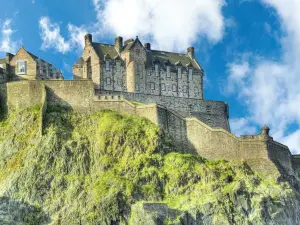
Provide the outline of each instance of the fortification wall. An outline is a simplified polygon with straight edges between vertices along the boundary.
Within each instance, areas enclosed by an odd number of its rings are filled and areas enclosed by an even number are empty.
[[[0,118],[2,118],[5,113],[6,115],[7,109],[7,92],[6,88],[7,90],[6,84],[0,84],[0,115],[1,113]]]
[[[272,161],[276,163],[278,162],[283,168],[285,170],[289,172],[291,172],[292,168],[293,168],[292,163],[292,155],[290,152],[290,151],[287,146],[286,146],[274,141],[269,141],[268,144],[269,157],[270,157]]]
[[[63,106],[72,108],[77,111],[86,113],[90,113],[93,107],[93,101],[94,93],[93,88],[94,86],[92,82],[87,80],[65,80],[61,81],[53,80],[47,80],[38,82],[46,86],[47,92],[47,99],[48,105],[59,104]]]
[[[41,84],[37,82],[25,81],[17,81],[19,82],[15,82],[7,83],[6,87],[7,95],[7,101],[8,111],[17,110],[18,110],[30,107],[37,104],[42,104],[42,98],[43,88],[44,88]]]
[[[93,85],[91,81],[74,81],[49,80],[45,81],[25,81],[11,82],[6,84],[7,100],[8,110],[14,110],[26,108],[36,104],[42,104],[41,98],[43,93],[43,88],[46,87],[47,95],[47,104],[50,106],[56,104],[61,105],[65,107],[69,107],[81,112],[90,112],[92,108],[93,98],[94,94],[93,89]]]
[[[96,95],[121,95],[126,99],[131,101],[140,102],[147,104],[157,104],[162,105],[169,109],[178,113],[183,117],[187,117],[191,115],[197,118],[203,122],[215,128],[222,128],[230,132],[229,121],[228,122],[229,115],[228,104],[218,101],[209,101],[197,99],[191,99],[179,97],[144,94],[140,93],[120,92],[96,91]]]
[[[300,168],[300,155],[293,155],[292,158],[293,169],[298,172],[299,172]]]
[[[212,128],[195,118],[184,118],[178,113],[171,110],[167,107],[155,104],[147,105],[136,105],[124,99],[122,95],[107,95],[95,96],[92,81],[57,81],[24,81],[14,82],[1,86],[1,95],[2,103],[7,98],[8,109],[12,110],[25,108],[41,103],[43,108],[41,116],[42,118],[47,107],[56,104],[72,108],[76,111],[84,113],[92,113],[104,109],[114,110],[123,113],[137,115],[145,117],[162,127],[174,139],[176,146],[186,150],[194,151],[204,157],[213,160],[219,159],[232,160],[244,160],[255,169],[263,172],[276,170],[276,166],[291,172],[292,168],[300,168],[300,157],[293,158],[288,148],[276,142],[266,134],[243,136],[239,138],[235,136],[223,129],[216,129]],[[196,100],[201,101],[204,105],[209,106],[218,113],[220,108],[225,107],[224,103]],[[176,103],[176,98],[173,98],[174,104]],[[43,128],[43,124],[41,124],[41,131]],[[182,101],[182,105],[187,104]],[[198,105],[199,109],[203,106]],[[170,108],[172,103],[169,103]]]

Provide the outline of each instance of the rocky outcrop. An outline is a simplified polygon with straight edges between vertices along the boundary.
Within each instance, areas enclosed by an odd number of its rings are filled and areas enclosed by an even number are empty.
[[[255,172],[244,161],[210,161],[198,156],[188,154],[174,146],[173,141],[156,126],[148,120],[132,116],[121,115],[111,111],[102,111],[87,117],[59,107],[51,106],[44,112],[43,125],[43,137],[40,133],[41,115],[42,106],[37,105],[32,108],[10,114],[9,118],[0,122],[0,224],[134,224],[152,225],[161,224],[182,224],[186,225],[207,224],[300,224],[300,202],[298,186],[299,178],[288,175],[272,174],[265,175]]]

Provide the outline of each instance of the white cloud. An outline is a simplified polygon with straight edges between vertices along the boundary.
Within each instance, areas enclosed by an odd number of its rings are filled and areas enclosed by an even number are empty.
[[[222,39],[224,28],[224,19],[221,12],[222,8],[225,4],[224,0],[161,0],[110,0],[106,1],[94,0],[95,8],[97,9],[99,22],[105,31],[128,38],[138,35],[145,39],[151,40],[158,48],[168,50],[184,50],[195,42],[199,36],[204,36],[213,43],[217,42]]]
[[[263,4],[275,9],[280,19],[282,26],[284,36],[281,38],[281,42],[283,51],[281,60],[277,61],[273,61],[266,59],[237,59],[237,61],[228,65],[230,66],[228,81],[230,87],[234,87],[234,91],[240,95],[242,100],[247,107],[250,113],[249,117],[251,122],[261,126],[266,123],[271,127],[271,131],[274,138],[286,144],[296,153],[300,153],[300,130],[297,130],[290,134],[288,132],[291,126],[296,124],[300,125],[300,81],[299,77],[300,71],[300,65],[298,62],[300,58],[300,14],[298,13],[300,9],[300,1],[296,0],[284,1],[286,0],[261,0]]]
[[[138,35],[144,41],[151,41],[154,48],[178,51],[186,51],[186,48],[195,43],[199,36],[207,38],[212,44],[221,41],[225,26],[232,26],[233,20],[227,23],[222,15],[222,8],[225,4],[225,0],[150,0],[92,0],[95,10],[97,14],[97,18],[95,22],[85,26],[77,27],[70,25],[68,27],[69,34],[71,39],[67,41],[61,34],[59,25],[56,23],[52,23],[48,17],[44,17],[40,19],[41,35],[44,49],[53,48],[63,53],[67,52],[74,48],[78,47],[77,43],[81,42],[78,35],[81,35],[83,40],[83,31],[88,31],[96,37],[94,38],[108,36],[123,36],[125,39],[134,37]]]
[[[69,51],[70,49],[70,44],[67,42],[65,40],[60,33],[60,29],[59,25],[55,23],[51,23],[50,19],[47,17],[42,17],[39,22],[40,31],[40,35],[43,41],[42,45],[42,49],[46,49],[53,48],[60,52],[65,53]]]
[[[0,52],[8,52],[15,53],[16,51],[17,46],[17,42],[12,40],[12,35],[14,31],[13,31],[11,27],[11,22],[13,22],[9,19],[8,19],[4,21],[1,28],[1,32],[0,37],[1,37],[0,42]]]
[[[230,119],[230,123],[231,131],[232,133],[238,136],[242,135],[253,134],[257,133],[257,130],[255,126],[253,125],[251,125],[251,120],[248,118],[232,118],[234,119]]]
[[[48,49],[53,48],[57,50],[59,52],[64,53],[62,54],[69,52],[71,49],[76,48],[83,48],[84,44],[84,35],[88,32],[82,27],[78,27],[74,25],[70,24],[68,24],[69,39],[67,40],[61,35],[60,28],[58,24],[56,23],[52,23],[48,17],[42,17],[39,22],[40,31],[40,35],[42,39],[43,42],[41,48],[45,50]]]

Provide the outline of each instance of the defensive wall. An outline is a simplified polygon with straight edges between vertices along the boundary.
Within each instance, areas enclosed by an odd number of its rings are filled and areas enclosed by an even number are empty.
[[[223,102],[219,101],[204,100],[198,99],[191,99],[187,98],[170,96],[156,95],[140,93],[125,92],[109,91],[105,91],[95,90],[95,95],[119,95],[130,101],[139,102],[146,104],[154,104],[154,103],[165,106],[167,108],[177,112],[183,117],[187,117],[192,116],[197,118],[211,127],[216,128],[222,128],[230,132],[229,119],[229,108],[227,104]]]
[[[38,104],[42,104],[41,121],[43,121],[43,115],[49,105],[61,105],[65,107],[69,107],[78,112],[88,114],[104,109],[110,109],[122,113],[138,115],[147,118],[161,127],[167,133],[172,136],[177,146],[190,152],[196,153],[208,159],[215,160],[219,159],[230,160],[243,160],[256,170],[263,172],[271,173],[283,170],[291,174],[296,170],[300,170],[300,156],[293,156],[287,147],[275,141],[269,135],[269,131],[267,127],[263,128],[261,134],[237,137],[229,132],[221,128],[213,128],[194,117],[184,117],[180,114],[164,105],[157,104],[141,105],[134,104],[126,99],[126,95],[115,95],[99,94],[95,95],[92,81],[75,80],[69,81],[22,81],[6,83],[0,86],[0,94],[1,108],[9,111],[20,110]],[[43,130],[43,123],[41,123],[41,133]]]

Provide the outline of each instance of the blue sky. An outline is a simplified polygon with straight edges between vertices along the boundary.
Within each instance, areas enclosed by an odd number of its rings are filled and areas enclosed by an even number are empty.
[[[83,35],[87,32],[92,33],[95,41],[108,43],[112,43],[115,36],[119,35],[127,38],[139,36],[142,42],[151,41],[153,48],[171,51],[185,52],[187,47],[194,46],[196,50],[196,56],[205,71],[205,99],[226,101],[230,106],[231,125],[233,133],[240,134],[258,133],[263,125],[267,123],[271,128],[271,133],[275,139],[288,145],[294,153],[300,153],[300,131],[299,127],[300,119],[300,63],[298,66],[298,57],[300,60],[300,18],[299,14],[300,4],[299,0],[197,0],[39,0],[0,0],[0,5],[5,6],[0,12],[0,58],[8,51],[15,53],[21,45],[31,52],[52,63],[58,68],[63,69],[64,76],[69,80],[72,76],[71,67],[82,52],[83,42]]]

